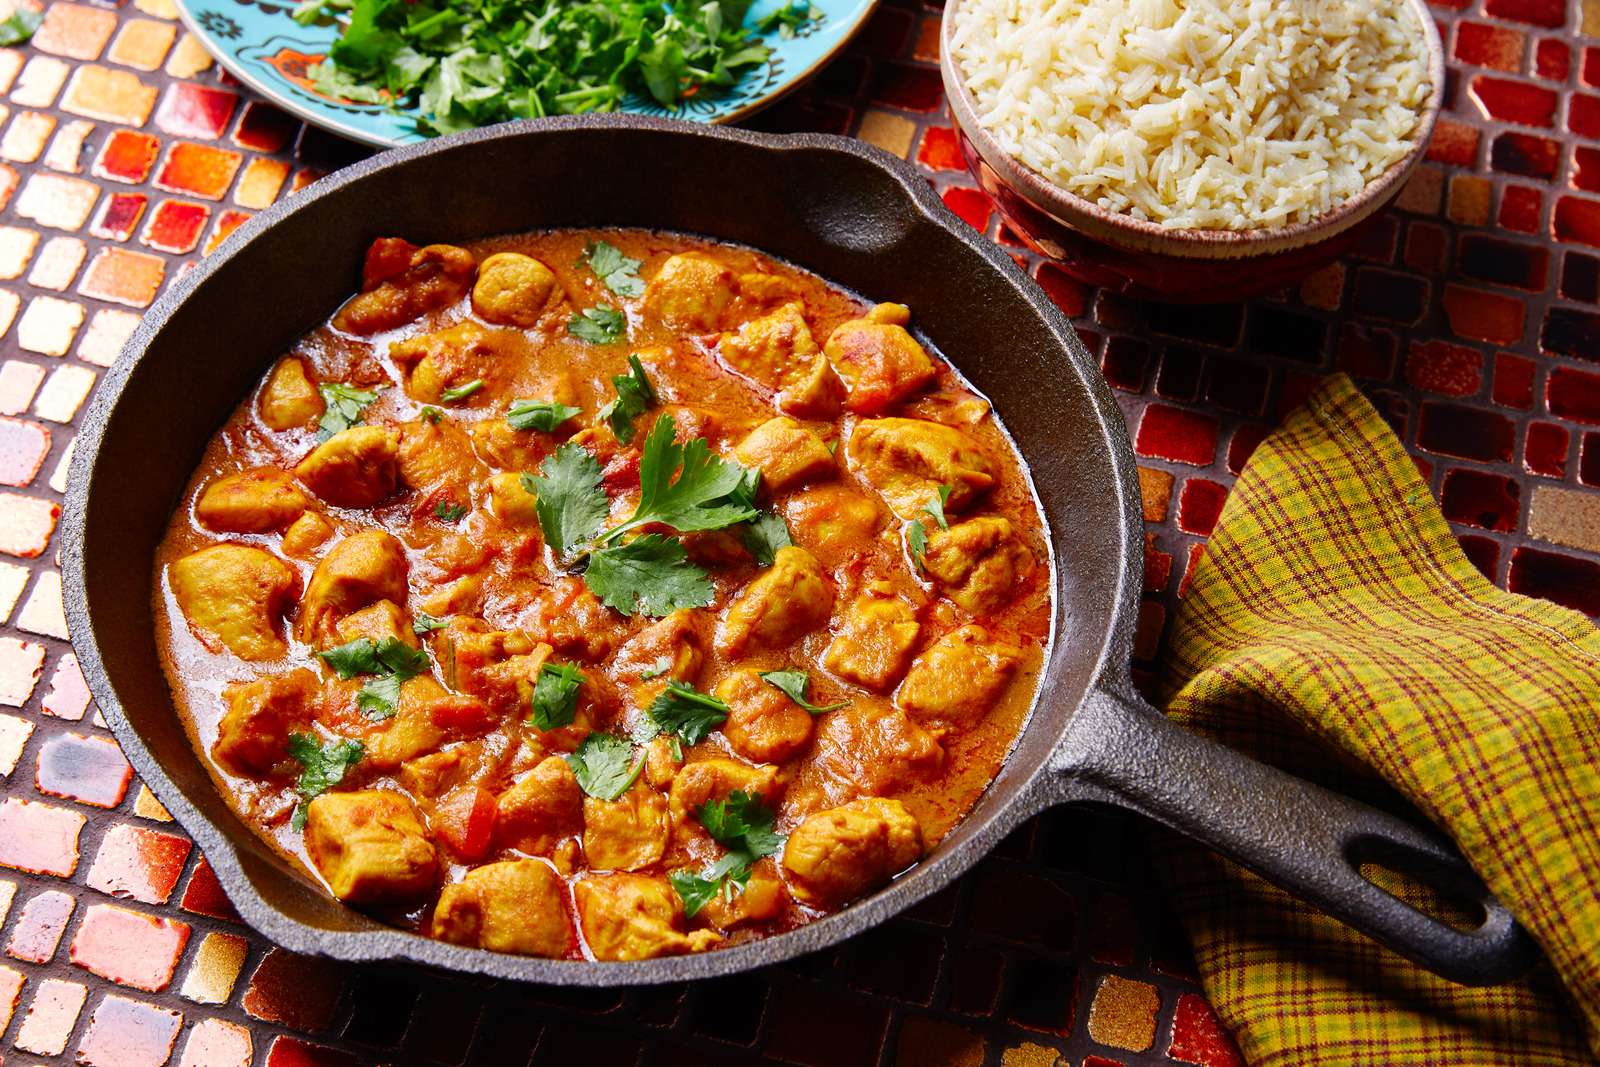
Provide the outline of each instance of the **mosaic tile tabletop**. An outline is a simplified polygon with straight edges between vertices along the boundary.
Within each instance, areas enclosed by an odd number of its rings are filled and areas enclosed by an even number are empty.
[[[686,989],[565,993],[478,984],[406,970],[341,968],[275,951],[236,921],[203,858],[132,774],[90,703],[62,621],[56,528],[77,416],[146,305],[246,217],[362,153],[247,97],[183,31],[168,0],[84,4],[55,0],[30,46],[0,50],[0,521],[0,1056],[6,1064],[78,1063],[99,1067],[299,1067],[369,1063],[669,1065],[729,1061],[847,1067],[897,1064],[1103,1067],[1240,1062],[1201,994],[1128,817],[1085,811],[1055,812],[1025,827],[958,885],[870,935],[796,964]],[[960,165],[936,70],[938,8],[914,0],[887,0],[862,36],[806,90],[753,122],[764,129],[848,132],[916,161],[956,214],[1010,248],[1081,329],[1120,400],[1140,456],[1148,557],[1137,657],[1146,667],[1235,473],[1277,419],[1329,370],[1350,372],[1402,433],[1475,563],[1498,584],[1600,613],[1600,0],[1438,0],[1434,7],[1451,60],[1447,107],[1427,162],[1356,255],[1267,300],[1205,308],[1147,306],[1082,287],[1011,240]]]

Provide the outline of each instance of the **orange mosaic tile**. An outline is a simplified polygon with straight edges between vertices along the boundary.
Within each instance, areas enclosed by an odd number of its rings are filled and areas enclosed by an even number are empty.
[[[210,209],[202,204],[176,200],[165,200],[158,204],[140,237],[142,243],[158,250],[179,254],[190,252],[198,245],[201,234],[210,215]]]
[[[193,845],[186,837],[137,826],[119,825],[110,829],[102,839],[86,879],[87,884],[102,892],[148,904],[164,904],[176,886]],[[102,780],[109,784],[112,775],[103,773]]]
[[[15,210],[20,217],[38,222],[42,225],[69,231],[80,229],[89,217],[99,193],[99,188],[93,182],[71,177],[36,172],[27,179],[18,197]]]
[[[163,1067],[170,1057],[183,1022],[182,1013],[123,997],[111,995],[104,998],[93,1011],[88,1028],[79,1045],[76,1056],[78,1062],[86,1067]]]
[[[86,986],[47,977],[38,986],[14,1042],[15,1046],[23,1051],[43,1056],[58,1056],[65,1048],[87,996]]]
[[[148,203],[147,195],[140,193],[114,193],[102,201],[99,212],[89,228],[91,234],[98,237],[120,241],[124,241],[131,237],[144,213]]]
[[[97,176],[131,184],[141,184],[149,175],[160,148],[160,141],[152,135],[129,130],[115,130],[108,136],[93,166],[93,171]]]
[[[83,295],[135,307],[147,307],[154,299],[165,275],[166,261],[157,256],[112,247],[101,249],[89,266],[78,289]]]
[[[236,229],[251,217],[250,213],[231,210],[221,212],[211,234],[207,239],[203,253],[208,254],[212,251]]]
[[[253,1057],[253,1042],[249,1030],[237,1024],[218,1019],[206,1019],[197,1024],[190,1033],[178,1067],[248,1067]]]
[[[1098,1043],[1133,1052],[1142,1052],[1154,1044],[1157,1014],[1160,1008],[1160,994],[1153,984],[1108,974],[1103,978],[1090,1006],[1087,1023],[1088,1032]]]
[[[97,904],[89,907],[71,942],[70,957],[74,964],[111,981],[149,992],[159,992],[169,984],[190,932],[187,924],[109,905]]]
[[[39,243],[40,237],[37,231],[8,226],[0,226],[0,280],[12,280],[21,276]]]
[[[110,367],[139,322],[139,315],[105,307],[96,311],[80,340],[77,353],[78,358],[103,367]],[[0,396],[5,391],[0,387]]]
[[[242,154],[232,150],[189,142],[174,142],[170,148],[155,178],[155,184],[160,188],[175,192],[186,193],[210,200],[220,200],[227,190],[242,162]]]
[[[166,73],[177,78],[191,78],[211,68],[214,61],[195,37],[185,30],[171,53],[164,68]]]
[[[289,173],[290,167],[286,161],[257,156],[251,158],[244,168],[233,194],[233,200],[242,207],[253,209],[261,209],[270,205],[275,199]]]
[[[22,67],[25,60],[25,54],[23,50],[13,47],[0,48],[0,94],[9,91]]]
[[[142,126],[148,120],[156,102],[158,89],[146,84],[131,72],[94,65],[86,65],[75,69],[61,104],[63,110],[86,117],[133,126]]]
[[[0,801],[0,865],[22,871],[68,877],[76,870],[78,858],[78,836],[86,818],[76,811],[40,802],[9,798]]]
[[[107,57],[111,62],[149,72],[159,69],[176,39],[177,27],[170,22],[147,19],[132,19],[125,22],[112,45]]]
[[[242,937],[221,933],[210,933],[205,936],[196,952],[180,991],[184,999],[203,1004],[223,1004],[229,1000],[246,958],[249,948],[249,942]]]
[[[43,22],[32,38],[31,44],[40,51],[77,60],[97,59],[117,27],[117,17],[112,11],[62,0],[53,0],[46,10]]]

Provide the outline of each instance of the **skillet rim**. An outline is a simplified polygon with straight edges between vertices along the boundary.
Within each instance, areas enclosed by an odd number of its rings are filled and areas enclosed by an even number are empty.
[[[1069,754],[1076,711],[1096,689],[1126,691],[1133,610],[1142,580],[1136,466],[1122,413],[1072,323],[1006,253],[953,214],[907,161],[854,138],[818,133],[775,134],[644,116],[591,114],[507,123],[392,149],[343,168],[254,216],[164,293],[145,314],[112,368],[106,371],[80,424],[63,512],[62,570],[68,626],[85,680],[130,763],[204,854],[243,921],[276,945],[296,952],[350,962],[417,963],[458,973],[556,986],[611,987],[659,984],[739,973],[830,947],[881,923],[937,892],[975,866],[1014,827],[1045,808],[1073,798]],[[735,142],[768,152],[819,151],[849,155],[889,175],[915,210],[913,226],[934,225],[993,270],[1028,304],[1063,351],[1082,385],[1101,435],[1123,533],[1109,620],[1088,670],[1077,706],[1063,710],[1047,755],[1027,777],[1006,785],[997,809],[947,852],[922,861],[873,895],[794,930],[714,951],[637,961],[548,960],[455,945],[377,922],[367,930],[320,929],[280,911],[257,890],[230,832],[189,803],[126,715],[110,681],[89,615],[83,547],[91,473],[101,450],[110,416],[141,357],[196,289],[264,232],[295,212],[381,171],[408,166],[413,160],[478,144],[582,130],[647,131]],[[1047,659],[1020,739],[1043,709],[1053,656]],[[1047,520],[1055,571],[1060,574],[1060,548]],[[1059,600],[1052,630],[1060,629]]]

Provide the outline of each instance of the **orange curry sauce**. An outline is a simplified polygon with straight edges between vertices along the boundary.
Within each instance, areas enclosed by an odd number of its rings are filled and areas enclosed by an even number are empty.
[[[986,402],[906,331],[907,308],[871,305],[803,271],[745,248],[638,230],[566,230],[421,249],[391,238],[374,243],[358,297],[296,344],[212,439],[175,514],[154,566],[154,599],[164,663],[193,740],[244,820],[348,902],[405,927],[483,948],[571,958],[626,959],[703,950],[785,930],[847,905],[912,864],[963,816],[996,774],[1030,709],[1050,622],[1048,550],[1026,473]],[[699,533],[644,527],[679,543],[711,579],[712,603],[657,618],[607,608],[585,585],[582,557],[554,559],[521,473],[535,474],[565,441],[598,463],[612,527],[632,516],[641,496],[640,455],[653,424],[670,414],[679,443],[703,437],[713,455],[764,472],[756,505],[783,518],[793,545],[761,567],[738,527]],[[724,700],[729,717],[695,745],[667,733],[637,745],[638,779],[614,801],[583,793],[567,759],[593,731],[634,738],[670,679]],[[704,806],[738,792],[761,803],[788,841],[690,916],[668,874],[704,872],[728,852],[702,825]],[[363,638],[417,645],[429,658],[386,715],[357,705],[370,673],[343,680],[316,653]],[[304,812],[291,737],[321,745],[357,740],[363,755]],[[531,697],[546,664],[581,670],[572,723],[541,731],[530,723]],[[623,443],[601,413],[636,354],[656,395]],[[556,401],[580,410],[550,431],[512,429],[505,417],[517,399]],[[320,432],[332,383],[378,393],[343,433]],[[573,314],[604,304],[626,314],[625,335],[609,344],[572,335]],[[805,671],[810,704],[842,707],[813,716],[756,671]],[[587,257],[598,240],[640,264],[605,283]],[[916,522],[928,538],[923,561],[908,547]],[[941,485],[950,487],[944,530],[934,513]]]

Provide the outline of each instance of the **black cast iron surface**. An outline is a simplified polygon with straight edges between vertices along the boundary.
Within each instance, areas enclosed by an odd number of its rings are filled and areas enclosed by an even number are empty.
[[[634,117],[583,116],[501,126],[399,150],[357,164],[255,217],[151,309],[85,415],[64,515],[66,610],[88,684],[134,767],[202,847],[245,921],[288,949],[349,960],[408,960],[464,972],[562,985],[632,985],[716,976],[769,964],[836,943],[905,909],[955,879],[1026,818],[1055,803],[1096,800],[1133,808],[1206,842],[1441,973],[1462,981],[1489,982],[1520,972],[1533,953],[1527,938],[1438,837],[1180,732],[1131,695],[1127,666],[1142,565],[1136,470],[1120,414],[1071,325],[1004,253],[957,221],[904,162],[858,142],[824,135],[774,136]],[[151,560],[170,513],[206,441],[274,359],[350,290],[365,247],[378,235],[447,242],[544,227],[633,225],[698,233],[759,247],[875,299],[911,305],[922,329],[990,400],[1029,464],[1053,544],[1054,618],[1039,700],[1002,773],[967,818],[919,865],[874,897],[786,935],[699,955],[618,965],[527,959],[454,946],[383,926],[337,903],[263,844],[224,802],[176,716],[155,649],[150,606]],[[1424,917],[1360,878],[1354,864],[1377,851],[1387,863],[1485,905],[1485,925],[1463,934]]]

